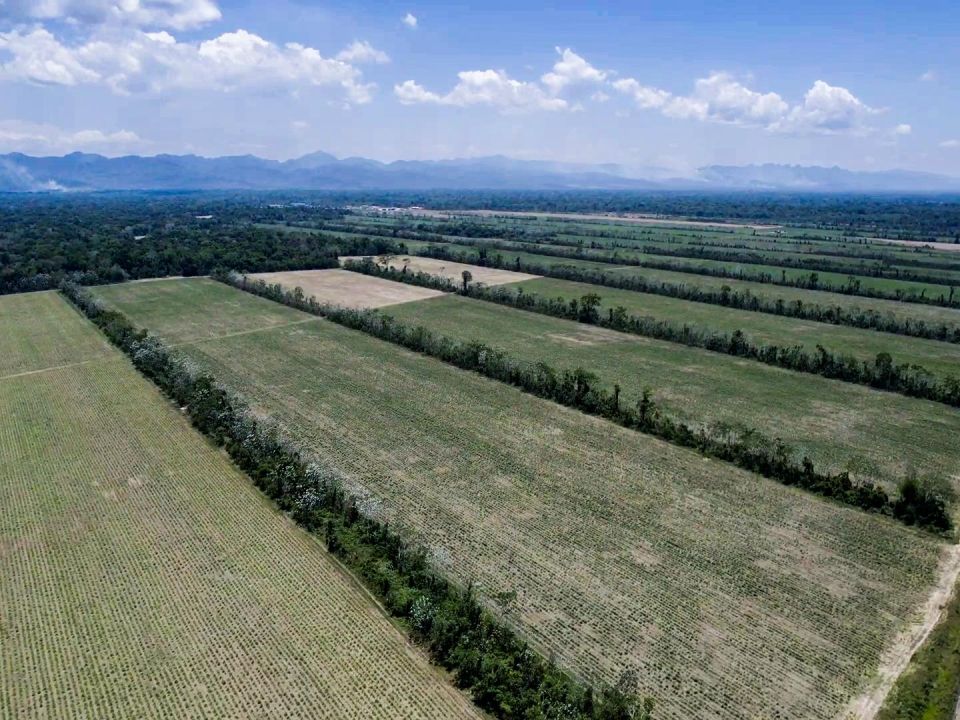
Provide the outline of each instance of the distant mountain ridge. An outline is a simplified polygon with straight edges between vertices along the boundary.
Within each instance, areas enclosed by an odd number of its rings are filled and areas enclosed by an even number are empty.
[[[17,153],[0,155],[0,192],[128,190],[498,190],[775,190],[825,192],[960,192],[960,178],[900,170],[864,172],[833,168],[783,165],[711,166],[701,168],[694,177],[674,177],[661,168],[630,169],[616,164],[595,165],[512,159],[501,156],[449,160],[381,162],[357,157],[341,159],[322,151],[285,161],[269,160],[250,155],[208,158],[192,155],[125,156],[112,158],[78,152],[63,156],[35,157]]]

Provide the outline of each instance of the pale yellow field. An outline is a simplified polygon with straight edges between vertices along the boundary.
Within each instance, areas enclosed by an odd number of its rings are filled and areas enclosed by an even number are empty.
[[[539,276],[512,271],[417,256],[401,255],[389,256],[389,265],[400,270],[406,265],[413,273],[418,271],[442,276],[460,282],[462,278],[463,271],[469,271],[472,275],[473,282],[489,285],[498,285],[524,281],[538,278]],[[361,260],[361,257],[345,257],[340,260]],[[378,261],[383,263],[384,257],[378,257]]]
[[[271,284],[278,283],[289,288],[301,287],[307,296],[313,296],[322,302],[363,309],[384,307],[444,295],[441,291],[392,282],[384,279],[336,269],[297,271],[253,274],[253,278],[262,279]]]

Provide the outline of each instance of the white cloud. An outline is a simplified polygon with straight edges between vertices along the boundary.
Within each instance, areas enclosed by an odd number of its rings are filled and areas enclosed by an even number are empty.
[[[939,144],[940,147],[948,149],[960,148],[960,140],[956,139],[950,139],[940,142]]]
[[[601,84],[607,79],[607,73],[594,67],[582,57],[568,48],[562,49],[557,46],[556,51],[561,57],[554,65],[552,71],[545,74],[541,77],[541,81],[555,96],[571,85],[586,84]]]
[[[71,132],[49,124],[39,124],[10,120],[0,122],[0,151],[18,151],[32,153],[53,153],[60,154],[79,150],[86,151],[96,151],[111,155],[140,150],[147,144],[136,133],[126,130],[107,132],[96,129],[85,129]]]
[[[418,18],[408,11],[405,16],[402,18],[402,22],[408,27],[412,29],[417,28],[418,24]]]
[[[728,74],[719,72],[697,80],[692,93],[687,96],[678,96],[661,89],[642,85],[632,77],[613,82],[613,88],[632,97],[642,109],[657,109],[669,117],[693,119],[724,123],[764,126],[783,117],[789,106],[777,93],[761,93],[751,90]]]
[[[770,129],[790,132],[832,134],[847,132],[864,132],[868,130],[867,121],[869,117],[883,112],[865,104],[857,98],[846,88],[831,85],[818,79],[805,95],[802,103],[794,107],[782,121],[772,124]]]
[[[97,84],[104,85],[121,94],[148,92],[160,93],[178,89],[229,92],[243,88],[269,90],[298,88],[304,86],[340,86],[352,103],[369,102],[373,86],[362,82],[361,72],[351,64],[338,59],[325,58],[316,49],[293,43],[280,46],[242,29],[198,43],[181,42],[165,31],[148,33],[137,30],[112,31],[77,45],[67,46],[42,27],[27,31],[16,30],[0,34],[0,49],[10,53],[13,59],[0,66],[0,79],[62,85]]]
[[[672,96],[669,92],[659,89],[642,85],[633,78],[625,78],[613,82],[612,84],[615,89],[622,93],[631,95],[639,107],[643,109],[658,109],[664,107]]]
[[[922,82],[934,82],[937,78],[937,74],[933,69],[929,69],[919,76],[919,80]]]
[[[389,56],[384,52],[375,48],[368,41],[355,41],[346,48],[336,55],[336,59],[346,63],[357,64],[370,63],[383,64],[391,62]]]
[[[905,123],[901,123],[896,126],[893,131],[894,135],[904,136],[912,134],[912,126]]]
[[[643,85],[633,78],[624,78],[611,83],[613,88],[631,97],[641,109],[654,109],[669,117],[679,118],[763,128],[775,132],[831,134],[845,132],[865,132],[869,129],[868,118],[882,112],[865,104],[844,87],[832,86],[820,79],[807,91],[802,102],[792,107],[776,92],[761,93],[750,89],[727,73],[715,72],[707,77],[696,80],[693,91],[688,95],[676,95],[659,88]],[[910,133],[910,127],[904,124],[897,127],[895,132],[902,135]]]
[[[215,0],[0,0],[0,18],[8,18],[17,21],[42,20],[66,21],[75,24],[105,24],[128,25],[145,28],[171,28],[179,30],[195,27],[221,19],[221,13]]]
[[[491,70],[465,71],[458,73],[459,83],[449,92],[442,96],[428,90],[410,79],[394,87],[394,92],[402,104],[427,103],[456,106],[486,105],[499,108],[504,111],[547,110],[561,110],[569,107],[564,99],[552,97],[536,84],[516,80],[509,77],[504,71]]]

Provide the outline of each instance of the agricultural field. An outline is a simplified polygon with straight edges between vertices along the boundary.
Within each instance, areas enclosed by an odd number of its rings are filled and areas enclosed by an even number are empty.
[[[531,643],[583,678],[615,682],[625,668],[635,669],[640,689],[658,698],[657,718],[819,718],[841,715],[876,684],[880,671],[910,654],[901,636],[917,619],[944,562],[954,554],[947,543],[893,521],[836,504],[520,392],[319,319],[278,306],[208,279],[105,286],[96,293],[134,321],[180,346],[179,350],[252,400],[259,409],[281,422],[315,452],[331,459],[371,496],[371,510],[429,547],[437,564],[462,581],[473,581],[486,602],[521,630]],[[447,302],[439,298],[392,308]]]
[[[348,718],[480,718],[467,698],[454,690],[319,543],[277,512],[252,484],[190,426],[187,420],[57,293],[0,296],[0,334],[5,375],[0,378],[0,664],[0,718],[169,718],[173,717]],[[273,313],[265,306],[254,321],[269,327]],[[140,284],[163,293],[163,283]],[[229,325],[229,307],[217,319]]]
[[[399,255],[390,263],[401,269],[406,266],[410,272],[424,272],[434,275],[438,275],[458,282],[462,280],[462,275],[464,271],[470,272],[473,281],[487,285],[497,285],[513,283],[534,279],[539,276],[524,273],[473,265],[412,255]],[[358,257],[343,257],[342,261],[362,259]]]
[[[342,303],[349,298],[351,306],[365,308],[375,308],[389,306],[444,295],[439,291],[397,283],[336,269],[313,271],[296,271],[255,274],[251,276],[269,283],[302,288],[307,296],[315,296],[320,302],[335,303]]]
[[[634,404],[646,386],[652,389],[655,402],[670,415],[691,423],[725,423],[758,429],[793,445],[799,453],[835,471],[845,469],[855,476],[877,479],[891,489],[910,470],[951,480],[960,492],[960,456],[952,445],[960,433],[960,413],[938,403],[903,397],[833,380],[788,371],[745,360],[532,313],[459,296],[449,296],[393,308],[387,313],[405,322],[423,325],[437,332],[466,341],[478,340],[532,362],[544,361],[560,369],[582,367],[598,374],[605,387],[621,386],[626,404]]]

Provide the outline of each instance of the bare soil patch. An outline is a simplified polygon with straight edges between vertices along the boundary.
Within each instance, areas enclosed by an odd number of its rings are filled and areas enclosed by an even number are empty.
[[[612,221],[641,224],[683,227],[730,228],[743,228],[761,230],[771,230],[780,229],[779,225],[700,221],[669,218],[637,213],[615,214],[590,214],[514,211],[480,210],[461,210],[445,213],[449,215],[476,215],[484,217],[495,217],[499,216],[514,217],[542,217],[573,220],[589,220]]]
[[[469,271],[472,276],[472,281],[489,285],[498,285],[519,282],[537,278],[541,276],[518,272],[417,256],[399,255],[389,257],[389,265],[398,269],[407,266],[412,273],[418,271],[446,277],[457,281],[461,281],[463,271]],[[361,257],[342,257],[342,261],[351,259],[360,261]],[[383,263],[384,257],[378,257],[377,261]]]
[[[443,295],[441,291],[418,287],[339,269],[316,270],[264,273],[255,274],[251,277],[264,280],[269,283],[278,283],[287,287],[301,287],[307,296],[314,296],[320,301],[357,308],[377,308],[430,298]]]

